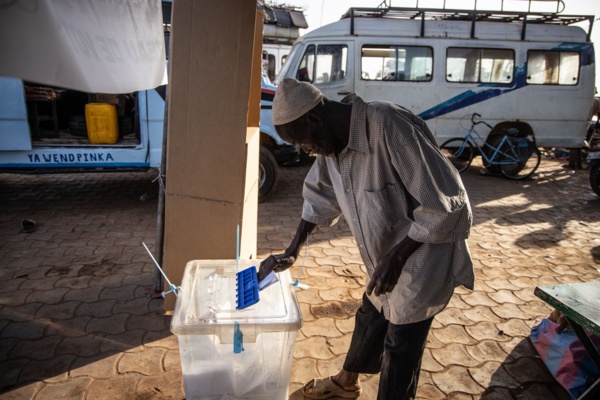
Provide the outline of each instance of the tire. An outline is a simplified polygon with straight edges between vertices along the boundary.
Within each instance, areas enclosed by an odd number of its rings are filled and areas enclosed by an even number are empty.
[[[259,170],[259,192],[258,199],[259,203],[267,199],[275,189],[278,179],[278,165],[274,156],[269,150],[262,146],[260,147]]]
[[[441,152],[445,155],[458,171],[460,173],[467,169],[470,165],[474,156],[474,151],[472,143],[468,141],[465,142],[465,138],[452,138],[443,143],[440,147]]]
[[[590,173],[590,183],[591,187],[595,193],[599,196],[600,196],[600,163],[597,163],[591,168]]]
[[[515,137],[524,138],[530,136],[535,137],[534,133],[530,125],[526,123],[517,121],[504,121],[495,125],[488,135],[484,144],[481,148],[481,152],[489,159],[491,159],[493,154],[500,145],[501,142],[507,134],[507,132],[514,130],[519,131],[513,135],[509,135],[509,137]],[[499,165],[495,163],[498,159],[497,156],[493,163],[488,163],[482,155],[482,161],[485,169],[491,173],[500,175],[501,173]]]
[[[510,156],[499,155],[499,166],[501,174],[507,178],[515,180],[523,180],[532,176],[538,168],[541,161],[541,154],[538,148],[530,141],[525,138],[510,138],[504,143],[500,149],[501,152]],[[519,161],[511,162],[509,156],[516,157]]]

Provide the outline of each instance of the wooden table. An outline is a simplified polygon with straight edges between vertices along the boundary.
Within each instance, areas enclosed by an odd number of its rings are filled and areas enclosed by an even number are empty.
[[[579,339],[587,350],[597,367],[600,369],[600,354],[593,344],[586,331],[598,336],[600,336],[600,281],[593,282],[540,286],[535,289],[534,294],[541,299],[564,314]],[[591,400],[600,398],[600,377],[586,392],[579,397],[579,400]]]

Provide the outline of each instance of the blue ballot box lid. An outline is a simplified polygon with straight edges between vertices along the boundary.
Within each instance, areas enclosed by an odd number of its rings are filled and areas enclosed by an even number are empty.
[[[238,272],[246,270],[253,266],[257,269],[262,260],[193,260],[187,263],[182,280],[180,294],[177,299],[171,324],[171,331],[177,335],[196,335],[217,334],[223,344],[234,339],[229,337],[237,321],[245,335],[257,336],[262,332],[276,332],[298,330],[302,325],[302,319],[294,288],[291,284],[291,277],[288,270],[278,274],[280,280],[260,292],[260,300],[245,308],[238,309],[237,298]]]
[[[249,307],[255,304],[259,301],[259,286],[256,267],[252,266],[236,273],[236,309],[241,310]]]

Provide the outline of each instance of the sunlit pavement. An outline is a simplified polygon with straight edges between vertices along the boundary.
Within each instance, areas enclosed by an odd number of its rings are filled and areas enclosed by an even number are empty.
[[[156,170],[143,173],[107,173],[40,175],[0,175],[0,399],[133,399],[184,399],[177,338],[169,331],[170,316],[165,314],[162,301],[149,299],[146,292],[153,285],[154,266],[140,243],[155,244],[157,196]],[[569,399],[549,374],[528,340],[531,327],[552,310],[532,294],[537,285],[600,280],[600,198],[590,190],[587,170],[572,171],[562,166],[566,162],[545,158],[534,180],[519,182],[481,175],[477,165],[462,174],[473,207],[474,223],[469,244],[475,262],[476,290],[457,289],[447,309],[435,318],[425,352],[419,384],[418,399]],[[290,389],[291,399],[301,399],[300,387],[310,379],[334,374],[341,367],[354,325],[353,316],[361,298],[365,279],[358,252],[344,220],[334,227],[321,229],[311,236],[306,254],[290,271],[311,288],[297,291],[304,323],[296,338]],[[301,183],[309,167],[282,168],[277,192],[259,206],[258,246],[260,259],[285,249],[295,232],[301,213]],[[376,398],[378,376],[362,376],[363,400]],[[23,218],[37,221],[33,233],[24,233],[20,225]]]

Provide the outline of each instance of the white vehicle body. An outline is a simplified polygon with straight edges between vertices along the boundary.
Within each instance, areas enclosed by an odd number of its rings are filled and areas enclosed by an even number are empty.
[[[71,172],[101,170],[127,170],[159,168],[162,160],[166,85],[153,89],[124,94],[110,95],[89,93],[35,85],[20,79],[0,76],[0,172]],[[299,152],[297,147],[289,145],[278,136],[271,119],[271,109],[275,88],[264,75],[261,87],[261,115],[260,122],[261,148],[260,165],[260,199],[264,199],[276,186],[278,165],[292,165],[298,161]],[[119,139],[113,144],[95,144],[89,139],[83,110],[87,103],[96,103],[98,99],[109,100],[118,109]],[[43,88],[43,96],[38,93]],[[73,125],[74,120],[80,124]]]
[[[263,65],[263,71],[273,83],[284,65],[291,50],[292,46],[291,44],[275,43],[263,43],[262,61]]]
[[[161,162],[164,113],[165,101],[156,90],[141,91],[131,94],[136,108],[135,114],[130,115],[131,135],[115,144],[94,145],[88,142],[87,137],[66,136],[69,111],[61,109],[61,102],[77,103],[67,95],[90,96],[77,91],[56,90],[59,94],[56,100],[27,101],[23,81],[15,78],[0,77],[0,140],[0,170],[37,170],[61,168],[65,169],[92,168],[144,168],[157,167]],[[38,116],[39,122],[34,126],[31,120],[32,109]],[[56,112],[54,117],[49,110],[53,108]],[[76,105],[82,109],[83,105]]]
[[[549,147],[582,147],[594,98],[595,62],[593,45],[589,40],[590,33],[571,23],[588,21],[591,30],[592,16],[564,16],[547,14],[391,8],[387,9],[350,9],[346,18],[309,32],[297,40],[277,81],[289,77],[301,79],[303,74],[329,98],[338,101],[353,92],[367,101],[380,100],[391,101],[409,109],[424,119],[440,144],[452,137],[465,135],[468,124],[460,124],[461,119],[476,112],[492,126],[514,126],[535,135],[538,145]]]
[[[259,1],[257,6],[264,14],[262,60],[263,72],[273,83],[285,63],[293,43],[300,35],[300,28],[307,29],[308,25],[302,11],[296,7],[290,6],[283,4],[278,6]]]

